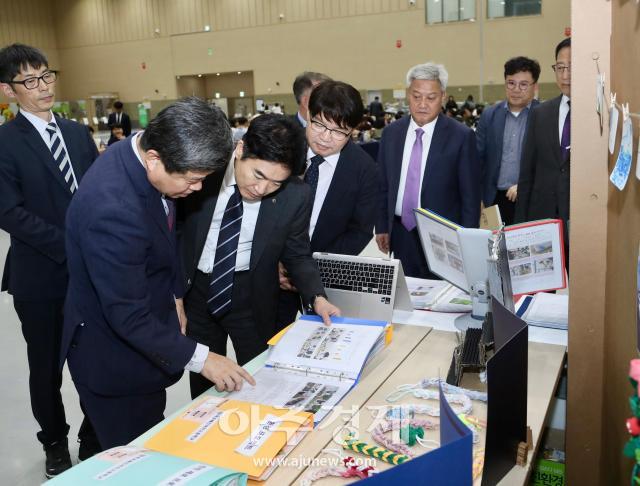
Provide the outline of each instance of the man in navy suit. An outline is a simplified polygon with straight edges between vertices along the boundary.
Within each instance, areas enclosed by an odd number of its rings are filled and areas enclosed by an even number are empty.
[[[427,63],[412,67],[407,74],[407,95],[411,114],[390,125],[383,131],[378,158],[380,169],[379,211],[376,226],[376,239],[379,249],[386,253],[391,252],[400,259],[408,276],[427,278],[431,277],[417,231],[413,209],[419,207],[429,209],[462,226],[473,228],[478,227],[480,214],[480,169],[474,132],[464,125],[441,114],[449,74],[442,65]]]
[[[364,109],[359,92],[351,85],[336,81],[325,81],[314,88],[309,99],[306,138],[309,146],[306,156],[306,169],[304,180],[311,189],[313,200],[309,231],[312,251],[358,255],[372,239],[376,214],[378,181],[377,167],[373,159],[358,145],[350,141],[351,133],[362,120]],[[286,269],[281,266],[281,294],[279,308],[279,325],[287,325],[293,321],[300,306],[300,299],[286,276]]]
[[[112,130],[114,126],[119,125],[122,129],[126,138],[131,134],[131,123],[129,115],[123,111],[123,103],[120,101],[116,101],[113,105],[114,111],[108,115],[108,127]],[[111,139],[109,143],[113,143]],[[111,138],[114,138],[113,133]]]
[[[52,477],[71,467],[67,437],[69,429],[60,392],[62,374],[58,367],[63,319],[63,306],[67,285],[66,254],[64,244],[65,212],[83,176],[97,155],[97,149],[87,129],[77,123],[54,117],[51,110],[54,103],[56,72],[49,69],[46,57],[36,48],[14,43],[0,50],[0,87],[5,96],[18,102],[21,110],[14,120],[0,127],[0,227],[11,235],[11,242],[4,269],[1,288],[13,295],[15,309],[21,322],[23,335],[26,341],[30,374],[29,378],[32,412],[41,429],[36,435],[46,451],[45,475]],[[95,436],[86,418],[80,430],[80,460],[89,457],[95,450]]]
[[[213,171],[223,171],[232,149],[230,127],[221,111],[196,98],[186,98],[162,110],[145,130],[113,146],[98,159],[88,173],[68,211],[66,240],[69,272],[69,288],[66,301],[62,353],[67,359],[73,380],[97,433],[100,444],[105,449],[127,443],[162,420],[166,401],[166,387],[178,381],[184,369],[203,374],[221,390],[240,389],[244,379],[253,383],[253,379],[235,363],[180,333],[186,322],[182,298],[183,294],[182,275],[177,248],[174,198],[181,198],[201,189],[204,178]]]
[[[513,225],[523,142],[530,110],[538,104],[534,97],[540,72],[540,67],[537,61],[524,57],[516,57],[507,61],[504,66],[504,73],[506,93],[506,99],[484,110],[479,122],[476,133],[478,151],[482,166],[482,199],[485,206],[498,205],[503,222],[507,225]]]
[[[308,231],[311,202],[309,187],[297,178],[289,177],[303,158],[305,149],[304,132],[291,117],[269,114],[254,118],[243,138],[236,146],[233,160],[226,170],[207,179],[201,192],[185,201],[186,217],[182,232],[182,245],[186,291],[185,306],[188,319],[187,335],[208,345],[219,354],[226,354],[228,337],[232,341],[238,362],[244,364],[266,349],[268,340],[277,332],[277,303],[279,292],[278,264],[281,260],[286,266],[308,309],[321,316],[326,324],[330,324],[330,315],[339,315],[339,310],[326,299],[317,266],[311,256]],[[197,396],[212,386],[209,377],[191,373],[190,379],[192,397]]]

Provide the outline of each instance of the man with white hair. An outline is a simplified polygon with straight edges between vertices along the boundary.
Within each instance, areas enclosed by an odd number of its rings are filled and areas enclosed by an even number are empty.
[[[379,211],[376,226],[376,239],[379,249],[386,253],[393,252],[394,257],[400,259],[407,276],[423,278],[434,278],[428,269],[417,231],[413,209],[420,207],[431,210],[452,221],[465,227],[478,227],[480,212],[480,169],[474,132],[463,124],[442,115],[442,104],[445,99],[448,74],[444,66],[430,62],[412,67],[407,74],[406,84],[410,115],[388,126],[383,132],[378,157],[380,176]]]

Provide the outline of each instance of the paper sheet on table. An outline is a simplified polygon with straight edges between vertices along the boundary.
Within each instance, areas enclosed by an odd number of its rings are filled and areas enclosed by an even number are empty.
[[[436,280],[422,279],[411,277],[406,277],[407,284],[412,304],[415,310],[429,310],[437,312],[470,312],[472,308],[472,301],[469,295],[463,291],[443,280]]]
[[[314,421],[318,424],[349,391],[354,382],[323,375],[306,375],[281,369],[265,367],[260,370],[254,375],[256,386],[244,385],[241,391],[230,393],[229,398],[243,401],[266,404],[272,406],[305,411],[314,414]]]

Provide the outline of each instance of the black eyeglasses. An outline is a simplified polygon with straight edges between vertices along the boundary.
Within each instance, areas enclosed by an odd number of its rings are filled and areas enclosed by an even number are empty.
[[[533,86],[534,83],[530,83],[525,81],[517,82],[512,80],[508,80],[506,84],[507,89],[512,90],[518,89],[521,91],[526,91],[529,87]]]
[[[571,66],[569,66],[562,64],[555,64],[551,66],[554,71],[559,74],[564,74],[564,72],[566,72],[570,73]]]
[[[320,122],[315,120],[311,120],[311,127],[313,131],[319,134],[323,134],[328,131],[330,135],[334,140],[339,141],[344,141],[350,136],[350,132],[348,133],[336,129],[332,129]]]
[[[21,81],[8,81],[7,84],[21,84],[27,89],[31,90],[36,89],[39,85],[41,80],[46,84],[51,84],[56,81],[57,75],[57,71],[48,71],[37,77],[30,77],[25,79]]]

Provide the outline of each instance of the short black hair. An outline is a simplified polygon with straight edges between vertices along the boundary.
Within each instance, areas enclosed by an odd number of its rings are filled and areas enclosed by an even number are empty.
[[[513,75],[520,72],[530,72],[535,83],[538,81],[541,69],[539,64],[536,60],[521,56],[520,56],[509,59],[504,65],[504,74],[505,80],[508,75]]]
[[[113,107],[116,109],[122,109],[123,107],[123,103],[120,101],[116,101],[115,103],[114,101]]]
[[[21,70],[26,70],[30,66],[37,70],[43,66],[49,67],[47,59],[43,52],[36,48],[23,44],[15,43],[0,49],[0,82],[7,83],[11,81],[19,74]]]
[[[339,126],[352,129],[358,126],[362,119],[364,112],[364,108],[360,94],[354,87],[346,83],[339,81],[325,81],[316,87],[312,92],[309,101],[309,109],[310,117],[314,117],[320,114],[326,119],[335,123]]]
[[[242,159],[259,159],[284,165],[289,168],[292,174],[299,174],[306,155],[307,145],[305,133],[298,121],[284,115],[274,114],[265,114],[253,119],[247,131],[243,137],[243,152]]]
[[[208,105],[204,100],[196,97],[189,97],[178,101],[160,111],[143,132],[140,143],[143,150],[153,150],[157,151],[168,173],[205,172],[224,170],[231,157],[233,146],[230,127],[222,111],[217,107]]]
[[[556,60],[560,51],[561,50],[566,47],[571,47],[571,38],[569,37],[564,39],[556,46],[555,53],[555,58]]]
[[[123,129],[123,125],[118,123],[116,123],[111,125],[111,129],[113,132],[113,129]]]
[[[324,74],[316,72],[307,71],[297,76],[293,84],[293,91],[297,104],[299,105],[301,101],[301,98],[305,91],[312,88],[314,85],[314,83],[320,83],[331,80],[331,78]]]

